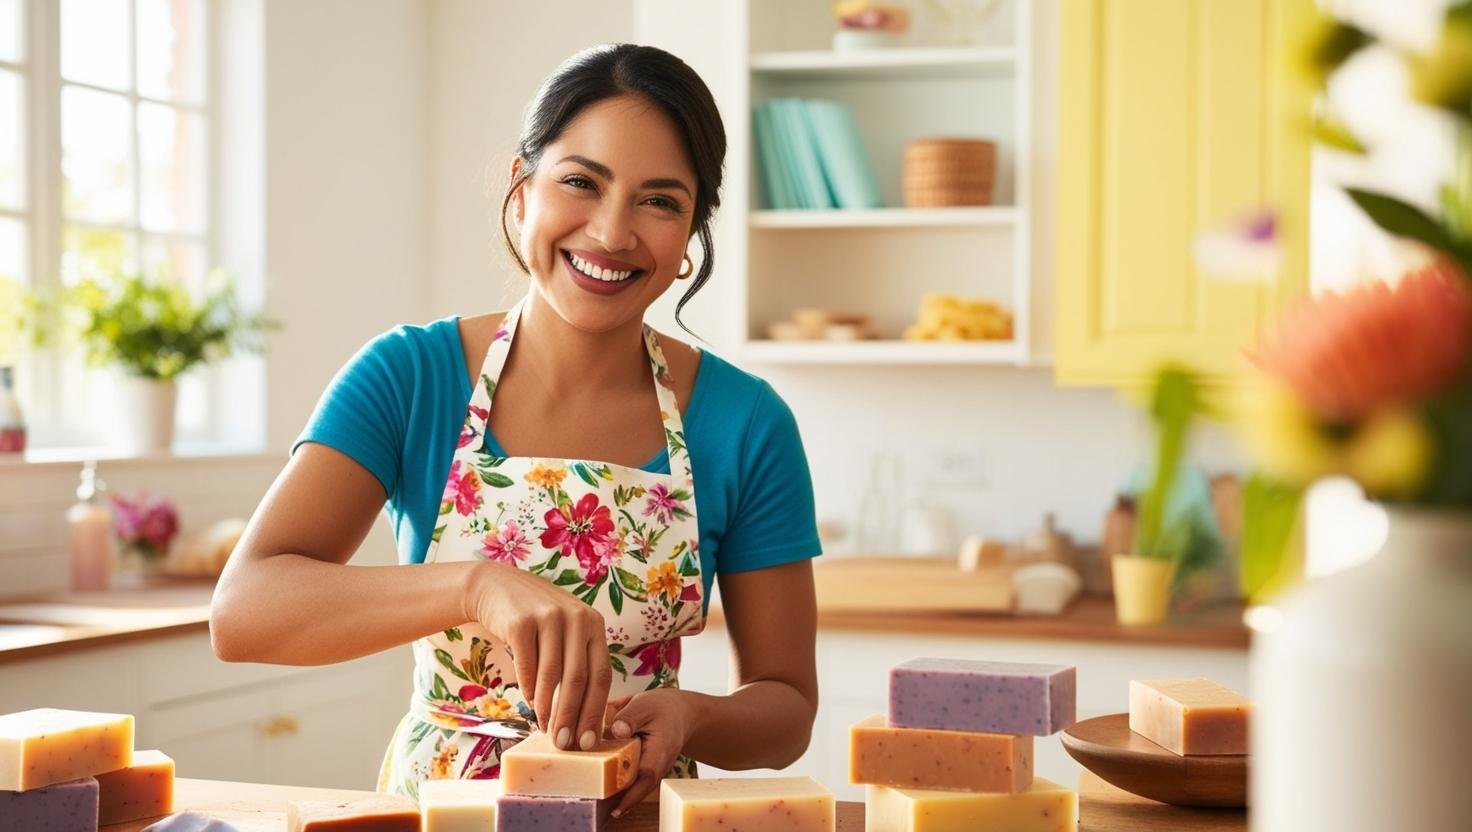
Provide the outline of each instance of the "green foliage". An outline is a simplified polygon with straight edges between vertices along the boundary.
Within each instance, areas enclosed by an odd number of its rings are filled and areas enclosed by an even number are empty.
[[[1260,474],[1254,474],[1243,487],[1243,525],[1240,545],[1241,549],[1240,580],[1243,596],[1250,602],[1261,600],[1266,592],[1286,578],[1292,533],[1296,527],[1303,496],[1302,488],[1277,481]]]
[[[260,315],[246,313],[238,303],[232,282],[220,271],[211,272],[198,299],[180,282],[167,278],[147,278],[134,274],[106,281],[88,279],[65,291],[63,305],[90,362],[97,364],[117,364],[133,375],[170,381],[195,366],[229,356],[237,351],[263,351],[265,332],[278,328],[276,323]]]
[[[41,323],[43,310],[38,296],[22,287],[18,282],[0,274],[0,367],[15,366],[21,353],[28,344],[39,343],[45,334]]]

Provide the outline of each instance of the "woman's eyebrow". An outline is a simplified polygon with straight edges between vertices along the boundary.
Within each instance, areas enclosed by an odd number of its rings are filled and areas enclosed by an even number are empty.
[[[559,160],[559,164],[570,161],[585,166],[608,181],[614,181],[614,175],[611,169],[605,165],[589,158],[574,154],[565,157]],[[656,178],[647,180],[643,184],[643,188],[677,188],[693,198],[693,194],[685,183],[678,179],[672,178]]]

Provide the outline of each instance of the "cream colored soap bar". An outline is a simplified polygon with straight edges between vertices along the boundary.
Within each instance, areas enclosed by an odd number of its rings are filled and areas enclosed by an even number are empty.
[[[659,832],[729,832],[748,829],[766,832],[833,832],[836,822],[835,798],[831,791],[809,777],[666,779],[661,783]]]
[[[1129,726],[1132,731],[1179,755],[1244,755],[1248,753],[1248,727],[1251,705],[1244,696],[1205,678],[1183,678],[1145,681],[1131,680],[1129,700]]]
[[[1014,793],[1025,789],[1033,780],[1033,736],[888,727],[885,715],[874,715],[850,727],[850,782],[898,787],[982,792]]]
[[[99,825],[105,825],[171,814],[173,810],[175,771],[174,761],[159,750],[134,751],[131,765],[115,771],[96,775],[100,790]]]
[[[977,793],[914,789],[901,789],[871,785],[866,788],[865,832],[975,832],[979,830],[1005,830],[1009,832],[1076,832],[1079,823],[1077,793],[1045,779],[1037,777],[1025,791],[1015,794]]]
[[[386,794],[357,800],[340,802],[330,801],[292,801],[288,807],[288,832],[420,832],[421,824],[420,810],[412,799],[399,795]]]
[[[131,715],[74,711],[44,708],[0,715],[0,790],[24,791],[124,768],[131,764],[134,735],[134,720]]]
[[[500,776],[505,794],[512,795],[600,798],[609,797],[627,787],[636,776],[639,759],[640,741],[634,738],[624,740],[604,739],[591,751],[558,749],[547,734],[537,732],[502,754]]]
[[[422,823],[422,832],[494,832],[497,824],[497,802],[502,793],[502,784],[497,780],[446,780],[427,780],[419,787],[419,801]]]

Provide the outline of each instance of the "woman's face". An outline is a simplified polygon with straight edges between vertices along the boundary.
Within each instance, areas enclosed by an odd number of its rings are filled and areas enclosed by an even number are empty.
[[[678,128],[658,107],[631,95],[602,100],[585,108],[544,151],[538,168],[513,198],[512,206],[520,227],[522,255],[528,265],[536,291],[571,325],[586,332],[605,332],[643,317],[646,309],[676,280],[690,236],[697,183]]]

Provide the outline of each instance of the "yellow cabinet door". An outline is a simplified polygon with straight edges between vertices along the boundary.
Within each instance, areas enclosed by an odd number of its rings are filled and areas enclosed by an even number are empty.
[[[1136,384],[1164,360],[1184,361],[1213,380],[1229,380],[1245,367],[1244,351],[1284,302],[1307,290],[1310,87],[1302,73],[1295,71],[1314,0],[1061,0],[1056,378],[1060,384]],[[1232,223],[1265,208],[1276,211],[1283,267],[1271,283],[1205,281],[1192,260],[1196,232]]]

